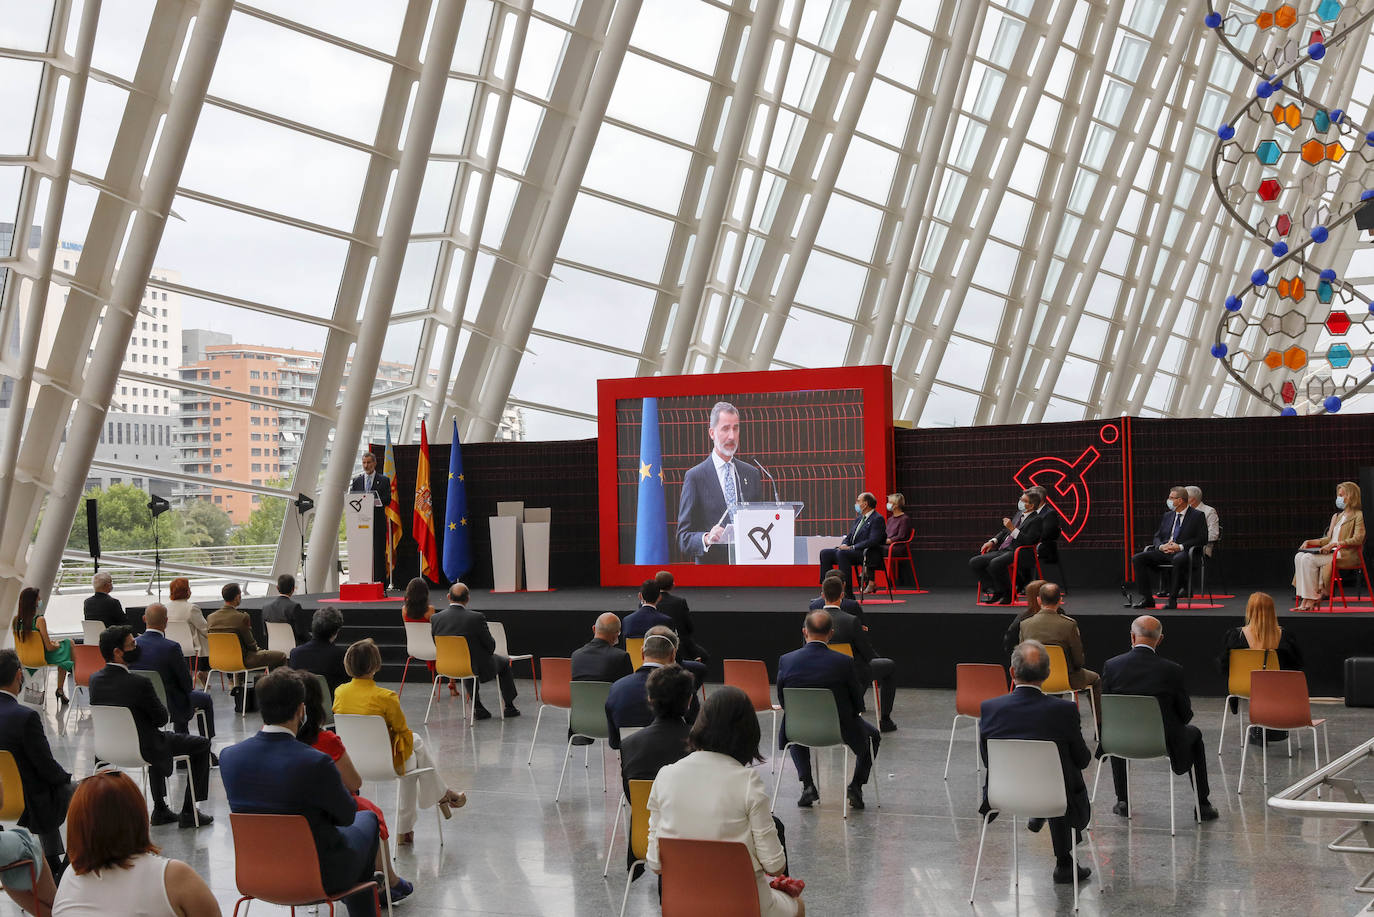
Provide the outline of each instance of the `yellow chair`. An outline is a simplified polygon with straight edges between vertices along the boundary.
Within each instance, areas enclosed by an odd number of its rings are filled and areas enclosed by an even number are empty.
[[[853,652],[851,644],[847,643],[829,643],[829,648],[852,658],[853,658]]]
[[[647,857],[649,812],[648,801],[653,784],[653,780],[629,780],[630,795],[629,804],[630,808],[629,829],[631,850],[636,862],[627,871],[627,878],[620,916],[624,917],[631,883],[634,875],[634,866],[644,863]],[[613,827],[612,844],[615,836]],[[617,826],[619,819],[619,811],[617,817]]]
[[[1070,686],[1067,658],[1063,648],[1056,644],[1044,644],[1050,659],[1050,674],[1041,687],[1044,694],[1060,696],[1069,695],[1077,707],[1079,703],[1079,691]],[[1097,739],[1097,724],[1096,711],[1092,709],[1092,701],[1091,692],[1087,690],[1092,717],[1094,738]]]
[[[43,676],[43,693],[46,697],[48,671],[56,667],[49,664],[46,660],[45,648],[41,634],[35,629],[30,630],[26,636],[21,639],[18,633],[12,630],[16,652],[22,665],[26,668],[34,670]]]
[[[626,638],[626,649],[630,656],[633,668],[636,672],[643,664],[643,650],[644,638],[640,637],[634,638]]]
[[[247,677],[250,672],[260,671],[266,673],[268,666],[246,667],[239,638],[236,633],[222,632],[218,633],[212,632],[208,634],[208,653],[209,663],[207,676],[217,672],[229,676],[237,684],[237,676],[243,675],[245,696],[239,706],[240,717],[245,717],[248,704],[246,703]]]
[[[1230,649],[1228,667],[1228,694],[1223,707],[1223,715],[1217,752],[1219,756],[1224,746],[1225,728],[1231,700],[1235,698],[1248,704],[1251,694],[1251,676],[1254,671],[1267,670],[1271,661],[1275,669],[1279,668],[1276,657],[1271,660],[1271,650],[1246,649]],[[1248,733],[1244,718],[1240,713],[1238,703],[1238,710],[1244,738]]]
[[[0,750],[0,788],[3,788],[3,804],[0,804],[0,823],[16,824],[24,812],[25,808],[22,780],[12,752]]]
[[[478,676],[473,666],[469,645],[465,637],[449,635],[436,635],[434,639],[436,650],[435,670],[437,676],[434,680],[424,722],[427,723],[431,707],[441,685],[440,677],[445,677],[458,680],[464,689],[468,680],[472,680],[472,710],[474,714],[477,695]],[[460,698],[461,711],[470,726],[475,725],[475,716],[470,716],[466,700]]]
[[[852,658],[854,658],[852,644],[844,642],[828,644],[829,648]],[[880,715],[881,711],[880,696],[880,687],[878,682],[874,680],[873,685],[875,715]]]

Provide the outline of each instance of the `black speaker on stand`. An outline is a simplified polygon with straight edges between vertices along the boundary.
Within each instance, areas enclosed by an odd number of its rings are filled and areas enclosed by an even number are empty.
[[[161,602],[161,563],[159,529],[157,518],[170,509],[170,503],[164,498],[150,494],[150,500],[147,505],[152,517],[152,525],[155,542],[155,577],[157,581],[158,601]]]
[[[99,561],[101,552],[99,536],[98,519],[98,503],[96,498],[87,498],[85,504],[88,541],[88,550],[94,562],[94,572],[99,572]]]

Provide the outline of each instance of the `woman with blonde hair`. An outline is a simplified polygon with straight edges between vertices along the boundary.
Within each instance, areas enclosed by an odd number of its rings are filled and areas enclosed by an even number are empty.
[[[1342,482],[1336,489],[1336,511],[1323,537],[1305,540],[1294,558],[1295,573],[1293,584],[1296,589],[1299,610],[1313,610],[1329,593],[1334,564],[1337,570],[1355,569],[1361,566],[1362,547],[1365,537],[1360,488],[1354,482]]]
[[[1277,664],[1270,663],[1267,667],[1301,671],[1303,663],[1301,651],[1290,630],[1279,626],[1274,599],[1266,593],[1256,592],[1251,594],[1247,603],[1245,625],[1229,629],[1224,636],[1222,650],[1216,664],[1223,675],[1229,672],[1231,649],[1253,649],[1271,651]],[[1286,731],[1268,730],[1268,741],[1281,741],[1287,738]],[[1238,701],[1234,697],[1229,701],[1232,714],[1238,711]],[[1259,733],[1252,733],[1251,739],[1256,745],[1261,743]]]

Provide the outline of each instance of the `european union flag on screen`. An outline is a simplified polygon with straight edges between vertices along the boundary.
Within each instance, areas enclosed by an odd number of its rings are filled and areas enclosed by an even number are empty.
[[[471,540],[472,521],[469,517],[458,427],[455,419],[451,444],[450,464],[448,476],[442,566],[445,576],[451,581],[459,581],[473,566]]]
[[[658,417],[658,398],[643,398],[638,483],[638,507],[636,521],[635,563],[639,565],[666,565],[669,559],[665,509],[665,491]]]

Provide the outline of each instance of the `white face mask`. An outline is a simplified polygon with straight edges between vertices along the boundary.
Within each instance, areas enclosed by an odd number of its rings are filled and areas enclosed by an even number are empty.
[[[854,505],[854,510],[857,514],[861,514],[863,510],[861,504],[856,502]]]
[[[1171,498],[1166,500],[1166,508],[1171,511],[1178,511],[1174,500]]]
[[[1024,514],[1029,511],[1029,505],[1026,501],[1022,500],[1018,502],[1018,508],[1020,512]]]
[[[894,505],[890,502],[885,505],[889,513],[894,511]]]
[[[1336,501],[1335,501],[1337,509],[1343,511],[1346,507],[1346,500],[1344,496],[1337,496]]]

